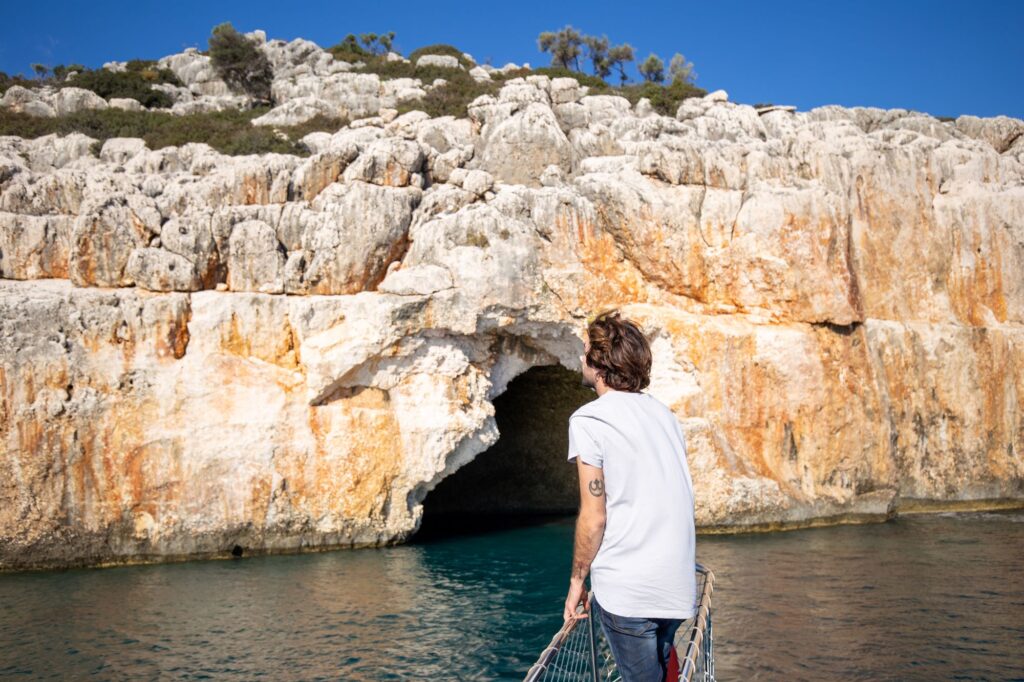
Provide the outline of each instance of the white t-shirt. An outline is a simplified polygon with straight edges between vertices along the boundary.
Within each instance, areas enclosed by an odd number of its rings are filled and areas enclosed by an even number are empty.
[[[652,618],[691,618],[696,612],[695,539],[693,488],[687,461],[685,441],[678,419],[666,405],[648,393],[611,390],[577,409],[569,419],[569,462],[578,455],[585,463],[604,468],[606,519],[603,540],[590,569],[592,590],[602,608],[616,615]]]

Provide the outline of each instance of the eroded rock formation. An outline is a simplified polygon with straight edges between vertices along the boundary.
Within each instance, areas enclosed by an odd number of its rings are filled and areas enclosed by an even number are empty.
[[[201,144],[150,151],[138,140],[109,140],[96,158],[85,135],[0,142],[0,566],[15,567],[225,555],[236,543],[252,551],[381,544],[405,540],[418,527],[424,499],[437,483],[498,440],[492,401],[513,378],[532,366],[558,364],[577,370],[587,316],[617,305],[649,331],[655,355],[651,392],[673,407],[686,428],[700,527],[733,529],[887,513],[903,503],[1024,500],[1024,122],[1004,117],[944,122],[913,111],[826,106],[804,113],[731,104],[722,92],[685,101],[674,118],[614,96],[588,96],[572,79],[520,78],[471,104],[468,118],[393,115],[304,138],[314,155],[226,157]]]
[[[317,116],[352,119],[376,116],[380,110],[419,100],[430,91],[446,82],[442,77],[426,83],[420,78],[383,78],[377,74],[357,71],[365,63],[340,60],[311,41],[300,38],[289,41],[278,39],[268,40],[264,31],[258,30],[245,34],[266,55],[272,71],[271,92],[275,107],[253,121],[257,125],[287,126],[301,123]],[[152,88],[166,93],[172,103],[171,107],[151,109],[181,115],[251,108],[258,101],[248,94],[233,91],[215,71],[210,57],[193,47],[157,60],[156,67],[174,72],[181,85],[165,83],[154,84]],[[136,111],[145,110],[138,100],[119,98],[105,99],[83,88],[46,86],[29,88],[17,85],[8,89],[0,99],[0,109],[42,117],[53,117],[90,109],[114,108]],[[476,65],[471,55],[463,53],[463,60],[474,65],[468,73],[477,82],[491,81],[493,74],[502,74],[529,66],[510,63],[498,69],[488,64]],[[455,56],[423,55],[417,59],[416,65],[456,69],[465,69]],[[107,62],[103,68],[113,71],[125,71],[128,63]],[[389,51],[386,61],[411,63],[399,54]]]

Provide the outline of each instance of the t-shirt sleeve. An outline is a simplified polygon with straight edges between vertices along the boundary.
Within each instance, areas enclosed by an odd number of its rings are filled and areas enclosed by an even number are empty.
[[[603,464],[603,454],[600,442],[594,427],[595,420],[584,417],[569,418],[569,445],[568,460],[573,461],[578,455],[585,463],[601,468]]]

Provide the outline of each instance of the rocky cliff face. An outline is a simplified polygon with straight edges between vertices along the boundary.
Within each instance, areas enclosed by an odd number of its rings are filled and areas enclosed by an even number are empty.
[[[735,105],[721,92],[685,101],[673,119],[613,96],[589,96],[572,80],[530,76],[474,102],[466,119],[390,114],[305,138],[314,155],[227,157],[199,144],[149,151],[140,140],[110,140],[95,158],[86,136],[0,139],[0,563],[7,568],[225,555],[236,544],[251,552],[382,544],[404,540],[416,530],[430,489],[499,439],[492,402],[514,377],[537,365],[577,368],[587,315],[617,305],[648,330],[655,355],[651,392],[676,410],[687,433],[700,527],[738,529],[887,514],[901,504],[1024,500],[1024,122],[1006,117],[945,122],[912,111],[829,107],[800,112]]]

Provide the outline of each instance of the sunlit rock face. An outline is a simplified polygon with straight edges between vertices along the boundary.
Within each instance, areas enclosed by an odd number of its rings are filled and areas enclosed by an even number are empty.
[[[305,138],[314,155],[226,157],[201,144],[150,151],[138,140],[110,140],[95,157],[88,137],[0,138],[0,565],[9,568],[227,555],[236,544],[248,553],[400,543],[417,530],[429,491],[499,439],[493,401],[525,370],[547,364],[577,370],[588,315],[616,305],[645,327],[655,354],[650,392],[673,408],[685,427],[700,527],[733,530],[877,516],[922,500],[948,504],[1024,499],[1024,122],[1004,117],[943,122],[913,111],[833,107],[759,113],[718,93],[684,102],[674,118],[555,79],[529,77],[473,102],[465,119],[407,114]]]

